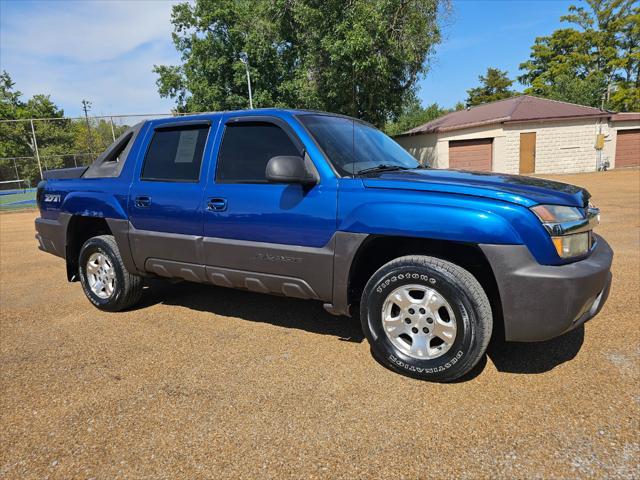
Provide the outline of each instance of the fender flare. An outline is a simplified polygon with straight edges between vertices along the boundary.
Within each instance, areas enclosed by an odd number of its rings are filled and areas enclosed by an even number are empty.
[[[113,195],[99,192],[71,192],[65,197],[61,207],[62,211],[58,217],[64,233],[65,256],[67,265],[67,274],[69,281],[75,277],[76,261],[67,254],[70,245],[69,236],[69,230],[73,224],[73,220],[79,218],[99,218],[104,220],[114,237],[125,266],[131,273],[140,274],[133,260],[129,240],[129,223],[126,211]]]
[[[123,207],[112,194],[100,192],[71,192],[65,196],[61,208],[62,212],[71,215],[76,215],[84,217],[92,217],[117,219],[126,220],[128,219],[127,213]]]

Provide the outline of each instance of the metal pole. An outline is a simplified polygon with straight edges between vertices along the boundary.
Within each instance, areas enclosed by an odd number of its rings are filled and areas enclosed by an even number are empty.
[[[248,67],[248,61],[246,65],[245,63],[246,71],[248,88],[249,96],[250,109],[253,109],[252,94],[251,84],[249,68]]]
[[[91,102],[88,101],[83,99],[82,102],[85,118],[87,129],[87,136],[89,152],[93,153],[93,145],[91,133],[90,128],[90,124],[88,116],[88,110],[89,110],[91,106]]]
[[[16,180],[18,181],[18,188],[20,188],[21,184],[17,167],[16,162],[14,157],[13,162],[14,168],[16,176]]]
[[[114,128],[113,117],[110,117],[111,130],[113,139],[114,143],[116,139],[115,134]]]
[[[33,139],[34,147],[35,154],[39,169],[41,180],[43,179],[43,173],[38,149],[34,126],[33,119],[30,119],[30,122]]]
[[[252,95],[251,82],[249,68],[249,63],[248,56],[246,53],[242,52],[240,54],[240,59],[245,66],[247,81],[249,97],[249,103],[250,109],[253,109]]]

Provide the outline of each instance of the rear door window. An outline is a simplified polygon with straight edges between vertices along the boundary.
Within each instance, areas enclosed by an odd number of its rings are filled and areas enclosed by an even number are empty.
[[[195,126],[169,128],[155,131],[146,154],[141,176],[141,180],[180,182],[199,182],[200,173],[204,149],[209,129],[209,126],[199,125]]]

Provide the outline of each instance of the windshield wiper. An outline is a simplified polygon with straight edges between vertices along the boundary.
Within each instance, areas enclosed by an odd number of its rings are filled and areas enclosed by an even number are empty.
[[[390,165],[380,164],[379,166],[373,167],[363,169],[356,172],[356,175],[378,172],[390,171],[403,170],[407,170],[411,168],[397,165]]]

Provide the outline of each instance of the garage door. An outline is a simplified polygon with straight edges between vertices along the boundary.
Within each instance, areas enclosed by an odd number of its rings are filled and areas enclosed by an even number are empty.
[[[640,166],[640,129],[633,129],[631,130],[618,130],[617,133],[616,147],[615,168],[635,166]]]
[[[460,169],[478,171],[491,171],[492,167],[492,138],[484,139],[453,141],[449,141],[449,168]]]

